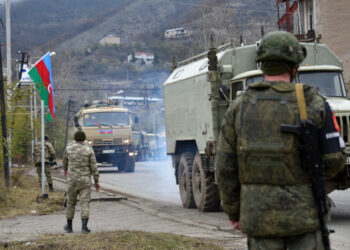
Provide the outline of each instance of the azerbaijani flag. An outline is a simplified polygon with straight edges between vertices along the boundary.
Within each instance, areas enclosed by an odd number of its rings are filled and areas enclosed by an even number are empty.
[[[55,111],[54,98],[53,85],[52,76],[51,63],[50,52],[48,52],[40,59],[39,59],[29,71],[28,73],[30,77],[33,81],[37,90],[41,97],[44,102],[45,106],[50,110],[48,114],[46,118],[47,123],[55,118]]]

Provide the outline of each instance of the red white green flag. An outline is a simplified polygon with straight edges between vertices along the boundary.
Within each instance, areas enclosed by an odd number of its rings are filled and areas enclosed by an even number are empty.
[[[30,77],[33,81],[37,90],[41,97],[44,102],[45,106],[49,109],[48,115],[46,117],[46,121],[49,122],[55,118],[55,111],[53,85],[52,76],[51,63],[50,52],[49,52],[36,62],[34,66],[30,69],[28,73]]]

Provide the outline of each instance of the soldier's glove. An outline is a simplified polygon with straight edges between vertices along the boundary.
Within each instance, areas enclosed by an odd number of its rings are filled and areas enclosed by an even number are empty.
[[[68,175],[68,171],[66,170],[64,170],[64,176],[67,176]]]
[[[240,229],[239,221],[231,221],[231,226],[232,224],[233,229],[237,230],[241,230]]]
[[[100,186],[99,183],[96,183],[94,184],[97,192],[101,191],[100,190]]]
[[[54,160],[50,162],[50,165],[51,167],[56,165],[57,166],[56,160]]]

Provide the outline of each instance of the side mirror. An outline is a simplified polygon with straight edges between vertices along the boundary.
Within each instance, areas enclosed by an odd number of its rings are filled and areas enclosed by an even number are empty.
[[[236,97],[238,97],[244,94],[244,91],[237,91],[236,93]]]
[[[219,95],[220,99],[229,101],[229,93],[228,88],[224,85],[220,85],[219,90]]]
[[[74,116],[74,125],[76,128],[80,127],[79,122],[79,117],[78,116]]]

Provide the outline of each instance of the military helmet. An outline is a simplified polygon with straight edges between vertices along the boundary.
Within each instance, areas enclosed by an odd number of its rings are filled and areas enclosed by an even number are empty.
[[[295,36],[288,32],[282,31],[275,31],[267,34],[261,41],[258,47],[257,52],[257,62],[275,61],[285,61],[293,66],[297,69],[302,61],[306,58],[306,49],[302,44],[301,46]]]
[[[74,140],[79,141],[84,141],[86,139],[86,135],[85,134],[82,130],[79,130],[75,132],[74,136]]]

